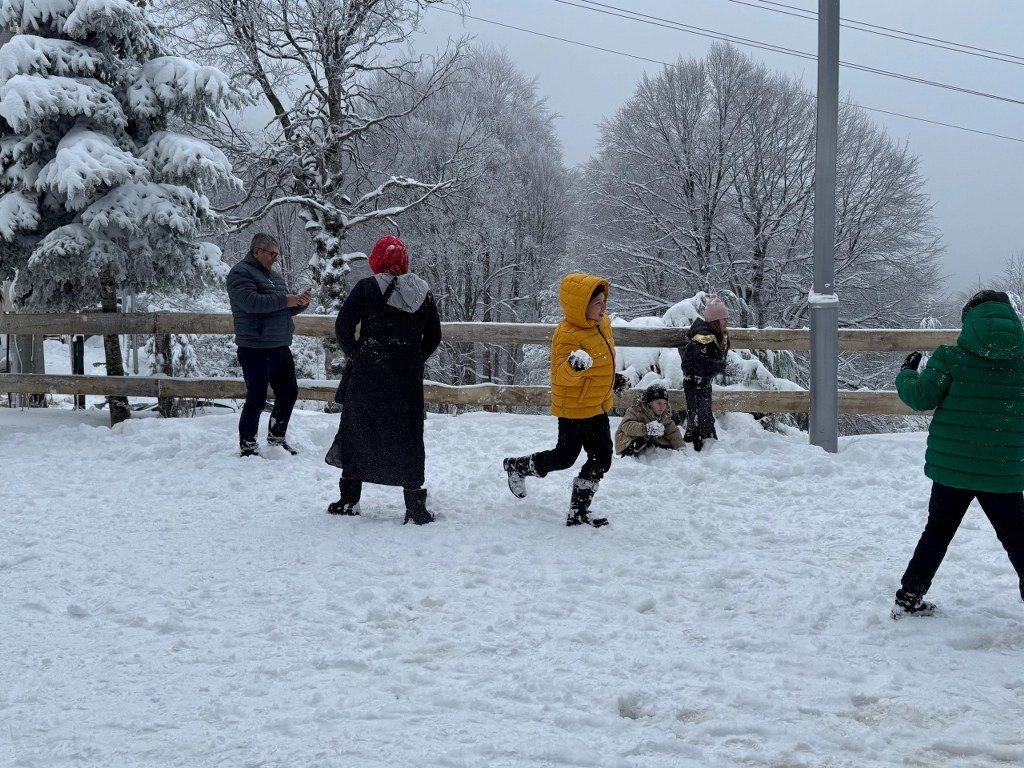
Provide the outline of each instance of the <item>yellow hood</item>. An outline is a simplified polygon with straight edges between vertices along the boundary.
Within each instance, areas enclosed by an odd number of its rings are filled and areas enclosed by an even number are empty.
[[[570,273],[563,278],[560,288],[559,297],[560,304],[567,321],[575,326],[583,328],[592,328],[597,325],[596,321],[588,319],[586,315],[587,307],[595,290],[599,287],[603,287],[607,298],[611,287],[608,282],[602,278],[581,273]]]

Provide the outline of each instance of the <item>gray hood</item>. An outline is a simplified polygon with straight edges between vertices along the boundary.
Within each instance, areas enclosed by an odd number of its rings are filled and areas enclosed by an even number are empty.
[[[412,273],[408,273],[397,277],[387,274],[379,274],[374,276],[383,296],[393,280],[398,280],[397,284],[388,301],[389,305],[404,312],[411,313],[417,312],[423,304],[430,290],[428,285],[423,279]]]

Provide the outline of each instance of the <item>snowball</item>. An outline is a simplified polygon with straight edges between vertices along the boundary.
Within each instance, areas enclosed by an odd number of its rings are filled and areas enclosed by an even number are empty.
[[[568,358],[571,365],[578,370],[588,370],[592,367],[594,362],[592,357],[585,351],[581,349],[571,353]]]

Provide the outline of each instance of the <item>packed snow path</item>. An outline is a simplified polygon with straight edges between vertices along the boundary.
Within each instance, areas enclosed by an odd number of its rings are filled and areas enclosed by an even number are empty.
[[[0,525],[0,766],[389,766],[904,766],[1020,764],[1024,759],[1024,612],[1008,562],[982,513],[972,508],[933,587],[940,616],[890,621],[890,598],[924,520],[928,485],[921,472],[923,435],[847,438],[838,457],[807,447],[805,437],[768,434],[740,415],[726,419],[722,440],[700,456],[689,453],[615,462],[594,506],[612,520],[609,529],[567,529],[563,523],[571,474],[529,481],[529,497],[521,503],[508,494],[499,458],[547,446],[555,439],[552,418],[486,414],[430,418],[427,425],[428,473],[438,524],[403,528],[400,491],[368,487],[360,519],[329,517],[323,509],[336,495],[337,471],[322,463],[337,417],[297,411],[291,433],[302,457],[235,458],[235,416],[134,420],[113,431],[102,425],[105,413],[0,411],[3,510]]]

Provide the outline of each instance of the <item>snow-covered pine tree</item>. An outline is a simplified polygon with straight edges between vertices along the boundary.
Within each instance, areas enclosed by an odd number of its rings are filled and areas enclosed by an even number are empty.
[[[169,54],[143,5],[127,0],[0,0],[0,29],[12,35],[0,50],[0,279],[16,276],[18,305],[35,310],[68,311],[100,304],[105,312],[117,312],[117,291],[194,290],[203,280],[215,251],[198,240],[219,223],[205,193],[216,187],[239,184],[224,153],[204,142],[171,129],[183,124],[211,120],[232,98],[228,80],[220,71]],[[116,335],[105,339],[107,375],[123,375],[123,363]],[[126,399],[109,399],[113,424],[129,416]]]

